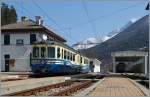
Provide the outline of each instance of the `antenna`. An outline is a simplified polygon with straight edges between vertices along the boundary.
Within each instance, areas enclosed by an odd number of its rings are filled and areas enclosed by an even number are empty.
[[[48,38],[47,35],[43,34],[42,38],[45,42]]]

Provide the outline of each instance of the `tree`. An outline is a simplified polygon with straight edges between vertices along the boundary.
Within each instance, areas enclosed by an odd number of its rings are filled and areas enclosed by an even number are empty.
[[[15,9],[12,5],[10,9],[11,18],[10,22],[13,23],[15,23],[17,20],[17,14]]]
[[[4,25],[17,22],[17,14],[15,9],[12,5],[9,9],[9,6],[7,4],[3,3],[1,5],[1,25]]]

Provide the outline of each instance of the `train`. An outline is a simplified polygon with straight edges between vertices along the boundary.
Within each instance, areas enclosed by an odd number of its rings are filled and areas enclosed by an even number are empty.
[[[80,52],[74,49],[67,45],[67,44],[54,41],[46,41],[44,42],[34,43],[33,46],[31,57],[31,71],[36,75],[45,75],[68,74],[75,74],[82,73],[83,69],[82,67],[89,67],[90,61],[90,59],[89,58],[84,56],[80,54]],[[86,72],[90,72],[89,68]]]

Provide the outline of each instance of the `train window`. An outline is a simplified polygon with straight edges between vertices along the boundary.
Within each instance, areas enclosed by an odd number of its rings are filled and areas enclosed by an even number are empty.
[[[70,60],[70,52],[68,52],[68,60]]]
[[[82,57],[80,57],[80,63],[82,63]]]
[[[60,48],[58,46],[57,51],[57,58],[60,58]]]
[[[64,55],[63,54],[63,48],[62,51],[62,60]]]
[[[46,56],[46,48],[45,47],[41,47],[41,58],[45,58]]]
[[[66,50],[64,50],[64,59],[66,59],[67,55],[66,54]]]
[[[71,60],[71,53],[69,51],[69,60]]]
[[[75,54],[73,54],[73,61],[75,61]]]
[[[33,47],[33,58],[39,58],[39,47]]]
[[[71,58],[71,62],[73,58],[72,57],[72,52],[70,56],[71,56],[70,60]]]
[[[48,47],[48,57],[51,58],[55,58],[55,48],[53,47]]]
[[[89,64],[88,60],[86,59],[84,59],[84,64]]]
[[[70,53],[68,51],[67,56],[68,61],[69,59],[69,55]]]

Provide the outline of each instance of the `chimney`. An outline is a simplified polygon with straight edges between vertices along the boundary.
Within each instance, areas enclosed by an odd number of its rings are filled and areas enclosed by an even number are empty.
[[[25,15],[24,17],[23,15],[21,18],[21,21],[25,21],[26,19]]]
[[[36,16],[35,19],[37,24],[39,25],[43,25],[43,21],[41,17],[42,16]]]

